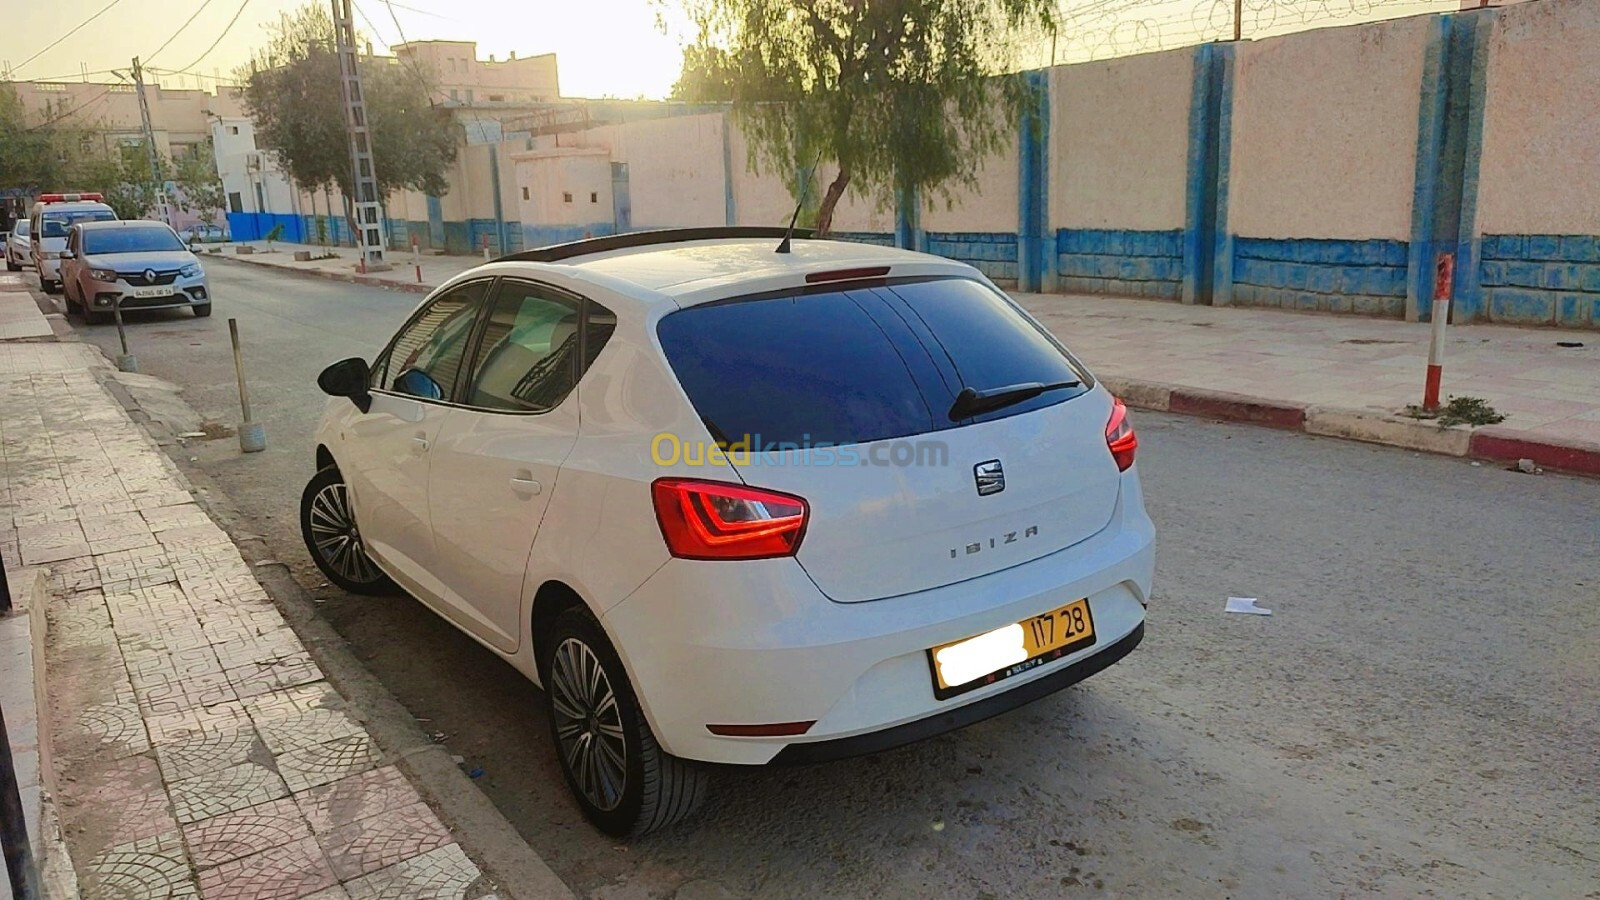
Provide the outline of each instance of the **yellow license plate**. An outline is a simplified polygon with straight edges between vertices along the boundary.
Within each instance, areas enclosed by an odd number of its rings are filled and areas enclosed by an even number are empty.
[[[1027,671],[1093,644],[1096,639],[1088,599],[1080,599],[1057,609],[971,638],[932,648],[928,651],[936,698],[942,700]]]

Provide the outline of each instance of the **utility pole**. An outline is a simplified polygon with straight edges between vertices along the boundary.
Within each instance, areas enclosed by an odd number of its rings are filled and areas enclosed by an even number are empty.
[[[376,182],[362,82],[358,68],[351,0],[332,0],[335,42],[341,72],[341,88],[346,110],[346,121],[350,147],[353,196],[347,199],[352,204],[361,271],[383,271],[389,268],[384,259],[383,224],[381,220],[381,201]]]
[[[1240,41],[1242,37],[1242,18],[1243,0],[1234,0],[1233,9],[1233,41],[1236,42]]]
[[[155,143],[151,117],[139,58],[132,58],[132,73],[136,90],[144,137],[148,152],[152,180],[155,191],[156,206],[163,222],[171,226],[171,219],[161,173],[160,155]]]

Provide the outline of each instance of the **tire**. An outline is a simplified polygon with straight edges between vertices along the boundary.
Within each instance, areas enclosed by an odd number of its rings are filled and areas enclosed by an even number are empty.
[[[8,257],[6,264],[7,271],[12,272],[16,272],[21,270],[23,266],[11,261]]]
[[[334,584],[351,593],[365,595],[395,594],[398,588],[365,553],[342,476],[335,466],[327,466],[317,472],[304,489],[301,506],[302,535],[309,553],[320,571]]]
[[[42,290],[47,294],[55,294],[62,292],[62,282],[58,281],[53,281],[47,280],[41,277],[40,281]]]
[[[208,303],[192,306],[195,318],[200,318],[209,317],[212,313],[212,304]]]
[[[666,753],[655,740],[627,678],[626,671],[600,626],[583,606],[568,609],[556,619],[541,655],[541,669],[553,747],[573,798],[592,825],[609,836],[622,838],[641,835],[682,821],[698,807],[707,793],[708,779],[704,768]]]

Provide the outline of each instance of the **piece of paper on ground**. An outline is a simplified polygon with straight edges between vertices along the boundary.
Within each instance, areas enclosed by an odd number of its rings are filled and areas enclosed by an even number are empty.
[[[1229,597],[1225,607],[1225,612],[1259,615],[1272,615],[1271,610],[1258,607],[1256,598]]]

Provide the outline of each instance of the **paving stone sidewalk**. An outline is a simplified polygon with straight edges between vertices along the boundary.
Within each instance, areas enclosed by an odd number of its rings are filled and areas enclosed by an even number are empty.
[[[492,888],[401,772],[388,763],[346,701],[325,679],[227,536],[197,504],[179,472],[94,376],[104,361],[81,344],[0,344],[0,542],[8,569],[34,565],[49,569],[47,660],[58,802],[63,827],[85,898],[479,898]]]

